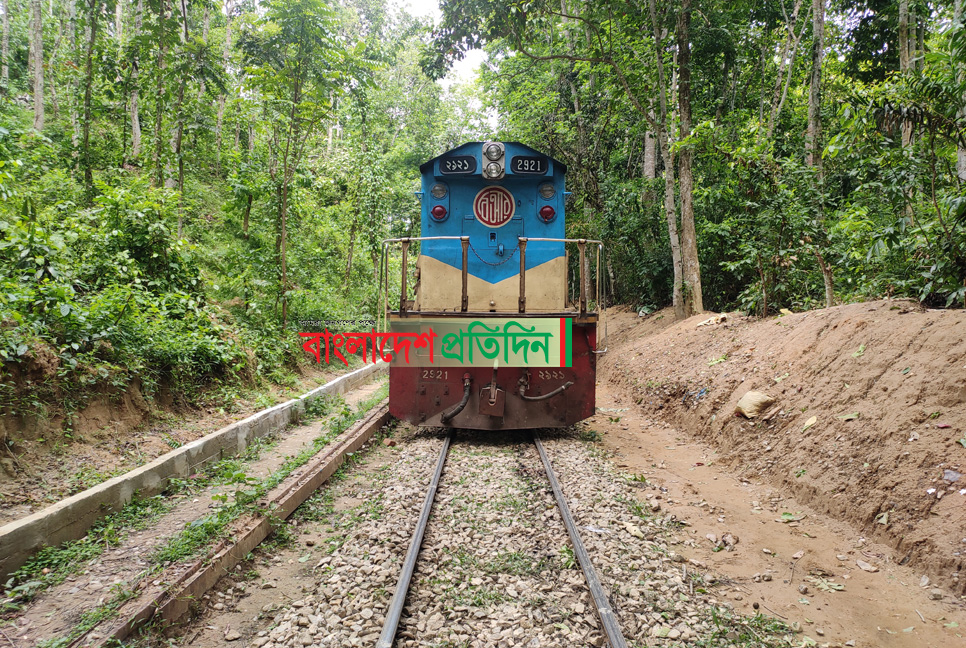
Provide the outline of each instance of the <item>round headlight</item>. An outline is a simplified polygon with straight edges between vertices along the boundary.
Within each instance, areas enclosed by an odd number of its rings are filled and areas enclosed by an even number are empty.
[[[503,154],[502,148],[497,144],[491,144],[486,147],[485,154],[487,158],[494,161],[499,159]]]
[[[552,199],[555,195],[555,189],[552,183],[544,183],[539,186],[538,190],[540,194],[543,198],[548,200]]]
[[[486,167],[486,175],[491,178],[498,178],[501,173],[501,169],[500,165],[494,162],[490,162]]]
[[[432,186],[431,191],[432,196],[437,199],[443,199],[447,194],[448,189],[446,185],[441,183],[437,183]]]

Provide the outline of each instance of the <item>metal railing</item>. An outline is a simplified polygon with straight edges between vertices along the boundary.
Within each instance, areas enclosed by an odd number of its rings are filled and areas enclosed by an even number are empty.
[[[600,240],[586,239],[527,237],[518,237],[518,248],[520,255],[518,313],[526,313],[526,251],[528,242],[557,242],[576,245],[578,249],[579,315],[583,317],[590,313],[602,312],[605,307],[606,282],[601,280],[601,258],[604,244]],[[383,308],[380,317],[380,325],[384,324],[389,312],[389,291],[388,262],[390,245],[399,243],[401,247],[401,282],[398,314],[404,318],[411,310],[412,301],[408,299],[408,267],[409,249],[413,242],[449,240],[461,242],[461,285],[460,312],[468,312],[469,299],[468,290],[468,253],[470,246],[470,236],[433,236],[429,237],[407,237],[382,240],[382,256],[380,267],[379,290],[382,295]],[[595,292],[598,309],[588,311],[588,295],[589,283],[585,271],[588,244],[598,249],[595,258]]]

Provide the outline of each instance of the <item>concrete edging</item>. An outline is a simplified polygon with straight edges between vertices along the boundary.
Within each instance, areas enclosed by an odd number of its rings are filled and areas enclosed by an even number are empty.
[[[33,514],[0,527],[0,574],[5,579],[28,560],[33,553],[45,546],[53,546],[82,537],[98,519],[121,509],[136,494],[149,496],[162,492],[171,477],[186,477],[208,462],[242,453],[253,440],[278,430],[295,421],[304,413],[306,404],[324,395],[341,394],[354,388],[376,374],[388,370],[388,363],[381,362],[363,367],[333,380],[301,396],[255,414],[169,452],[145,465],[72,496]]]

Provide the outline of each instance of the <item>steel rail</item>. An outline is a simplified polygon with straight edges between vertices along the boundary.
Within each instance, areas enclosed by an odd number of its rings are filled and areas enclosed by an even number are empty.
[[[392,648],[407,594],[414,571],[417,558],[422,542],[452,438],[452,431],[445,439],[439,457],[423,506],[421,514],[403,565],[402,571],[391,601],[380,637],[376,644],[376,648]]]
[[[579,562],[593,597],[596,609],[603,629],[612,648],[626,648],[627,644],[620,629],[618,622],[587,552],[580,538],[574,521],[548,457],[538,435],[534,434],[534,440],[548,477],[556,500]]]

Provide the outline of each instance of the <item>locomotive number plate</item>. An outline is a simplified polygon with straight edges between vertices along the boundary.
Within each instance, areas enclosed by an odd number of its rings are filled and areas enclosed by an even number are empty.
[[[515,210],[515,202],[511,193],[503,187],[497,186],[492,186],[483,189],[476,196],[473,203],[473,212],[477,220],[484,225],[491,228],[498,228],[506,224],[513,217]]]
[[[523,156],[516,156],[511,159],[511,171],[515,174],[545,175],[548,171],[548,163],[547,158],[543,157]]]
[[[439,165],[440,173],[444,175],[462,175],[475,173],[477,169],[477,162],[475,157],[470,155],[460,155],[447,157],[440,160]]]

